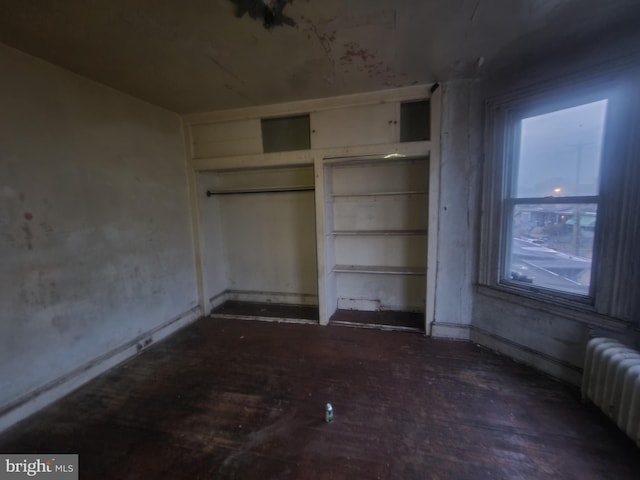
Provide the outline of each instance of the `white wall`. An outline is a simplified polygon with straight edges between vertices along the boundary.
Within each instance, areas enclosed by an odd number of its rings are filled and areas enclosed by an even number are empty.
[[[313,191],[306,192],[240,195],[224,196],[221,200],[222,221],[220,225],[225,241],[225,249],[228,266],[227,276],[229,291],[246,292],[249,296],[244,299],[302,304],[306,303],[317,304],[317,261],[315,241],[315,211]]]
[[[472,336],[473,341],[505,354],[524,363],[531,365],[556,377],[579,386],[581,379],[581,370],[586,343],[589,338],[589,326],[578,319],[571,319],[520,303],[479,293],[475,299]]]
[[[0,418],[26,399],[33,399],[68,374],[97,360],[106,361],[111,353],[123,356],[136,338],[174,320],[184,321],[183,314],[193,318],[197,299],[189,218],[185,158],[179,117],[4,46],[0,46],[0,228]]]
[[[436,279],[434,324],[432,334],[437,337],[469,339],[477,261],[475,244],[478,237],[478,229],[481,146],[481,102],[476,84],[470,80],[444,83],[442,99],[440,186],[438,206],[438,251]]]

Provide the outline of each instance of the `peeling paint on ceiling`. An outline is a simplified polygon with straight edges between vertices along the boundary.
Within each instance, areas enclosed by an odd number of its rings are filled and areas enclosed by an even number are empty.
[[[635,28],[640,20],[640,3],[636,0],[495,0],[486,3],[478,0],[285,0],[278,3],[289,20],[277,28],[264,28],[264,17],[252,18],[248,8],[255,0],[184,0],[180,2],[149,2],[145,0],[24,0],[0,0],[0,41],[28,53],[152,103],[180,113],[190,113],[331,96],[490,74],[505,68],[516,68],[560,50],[569,51],[575,46],[597,42],[604,32]],[[246,11],[239,17],[241,2]]]
[[[284,9],[288,3],[290,3],[294,0],[231,0],[236,6],[236,15],[239,19],[246,13],[252,18],[262,20],[264,27],[268,29],[277,26],[287,25],[291,26],[295,26],[296,22],[291,18],[284,14]]]

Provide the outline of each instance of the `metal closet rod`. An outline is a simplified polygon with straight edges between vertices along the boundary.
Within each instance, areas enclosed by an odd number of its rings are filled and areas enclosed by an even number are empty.
[[[294,192],[314,191],[313,185],[308,187],[284,188],[269,189],[255,190],[243,190],[221,191],[217,191],[207,190],[206,193],[207,197],[219,195],[226,195],[249,194],[279,193]]]

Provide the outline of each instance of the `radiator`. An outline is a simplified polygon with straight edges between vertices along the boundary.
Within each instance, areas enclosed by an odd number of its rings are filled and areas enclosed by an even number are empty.
[[[583,401],[591,401],[601,409],[608,416],[640,447],[640,353],[616,340],[605,338],[593,338],[587,344],[582,385],[582,395]]]

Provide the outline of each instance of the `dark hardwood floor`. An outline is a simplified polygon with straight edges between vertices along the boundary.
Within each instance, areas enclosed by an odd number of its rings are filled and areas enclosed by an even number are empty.
[[[468,343],[431,340],[419,334],[339,327],[245,321],[202,319],[167,340],[154,345],[133,360],[105,374],[0,436],[0,453],[79,453],[81,479],[350,479],[635,479],[640,478],[640,450],[593,406],[580,404],[578,390],[558,383],[530,369]],[[324,403],[331,402],[336,410],[333,424],[324,423]]]
[[[365,311],[343,310],[339,309],[330,317],[330,323],[334,325],[355,326],[364,326],[372,328],[377,328],[393,330],[412,330],[418,332],[424,332],[425,328],[425,318],[423,313],[390,311]]]
[[[318,306],[300,305],[289,305],[274,303],[262,303],[231,301],[227,301],[213,310],[212,315],[219,316],[258,317],[280,319],[282,318],[287,319],[308,320],[318,322],[319,318]]]

